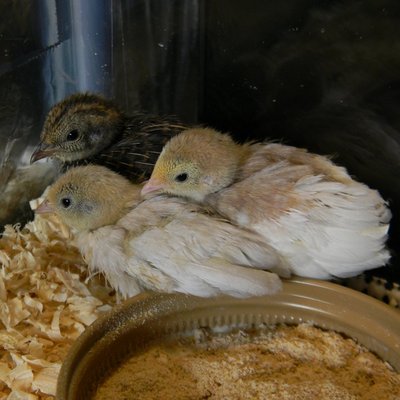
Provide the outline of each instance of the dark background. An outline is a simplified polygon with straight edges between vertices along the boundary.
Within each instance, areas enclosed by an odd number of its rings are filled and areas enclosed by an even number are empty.
[[[43,120],[50,106],[73,92],[90,90],[112,97],[127,111],[138,109],[160,114],[176,114],[189,123],[203,123],[230,133],[239,140],[268,138],[307,148],[311,151],[334,156],[336,162],[347,167],[352,175],[380,191],[390,204],[394,215],[389,241],[394,255],[392,266],[373,273],[390,276],[399,282],[397,252],[399,248],[400,218],[400,116],[398,110],[400,98],[400,3],[396,0],[337,1],[285,0],[209,0],[1,0],[0,5],[0,159],[2,166],[11,159],[17,166],[26,164],[33,146],[38,140]],[[0,177],[0,186],[8,183]]]

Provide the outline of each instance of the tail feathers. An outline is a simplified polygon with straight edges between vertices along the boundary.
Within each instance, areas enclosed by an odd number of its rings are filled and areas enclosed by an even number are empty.
[[[290,217],[285,219],[285,226],[291,226],[290,231],[296,233],[298,240],[303,244],[304,249],[310,258],[302,275],[323,279],[323,276],[310,275],[310,265],[314,264],[321,269],[321,274],[338,277],[348,277],[356,275],[363,271],[383,266],[390,260],[390,253],[385,247],[391,216],[390,210],[378,192],[358,182],[347,185],[335,182],[315,182],[311,185],[306,185],[301,188],[313,192],[315,206],[307,212],[293,212]],[[296,272],[301,271],[301,265],[296,261]],[[302,226],[301,230],[296,230],[295,225]],[[294,258],[298,257],[294,254]]]
[[[389,251],[386,249],[382,249],[379,251],[377,251],[369,257],[365,257],[363,260],[359,259],[351,263],[341,263],[340,261],[332,262],[332,259],[330,262],[326,262],[319,260],[322,269],[328,272],[333,276],[339,278],[346,278],[358,275],[363,272],[372,269],[385,266],[389,261],[391,256]]]

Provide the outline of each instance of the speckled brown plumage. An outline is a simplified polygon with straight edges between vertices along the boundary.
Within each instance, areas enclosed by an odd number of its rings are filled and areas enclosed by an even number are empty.
[[[98,95],[83,93],[79,93],[71,96],[58,103],[49,111],[43,127],[40,144],[31,157],[32,162],[47,157],[52,157],[61,161],[64,170],[71,166],[86,164],[98,164],[103,165],[123,175],[134,182],[141,182],[150,176],[153,166],[164,145],[171,137],[187,128],[174,116],[162,117],[136,112],[129,116],[120,110],[113,102]]]

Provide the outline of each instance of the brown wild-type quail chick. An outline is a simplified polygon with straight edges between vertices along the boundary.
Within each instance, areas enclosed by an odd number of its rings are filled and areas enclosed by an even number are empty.
[[[53,106],[47,115],[41,135],[41,141],[39,146],[32,155],[31,162],[47,157],[51,157],[59,160],[65,169],[72,165],[91,164],[103,165],[123,175],[134,182],[140,182],[148,177],[159,154],[167,140],[186,128],[176,117],[161,117],[140,113],[135,113],[130,116],[125,115],[113,102],[98,95],[85,93],[74,94]]]
[[[237,227],[215,215],[211,215],[204,207],[181,198],[158,196],[142,202],[140,194],[141,186],[132,183],[118,174],[102,166],[89,165],[72,168],[57,180],[48,191],[47,200],[37,208],[36,213],[54,212],[76,233],[76,243],[91,270],[101,272],[122,297],[130,297],[145,289],[166,292],[180,292],[205,297],[224,294],[240,297],[271,294],[280,290],[281,282],[278,275],[287,277],[291,273],[277,252],[257,235]]]
[[[276,143],[251,143],[242,145],[235,143],[229,135],[205,128],[198,128],[185,131],[171,139],[160,155],[150,179],[143,188],[142,194],[148,197],[153,194],[166,193],[191,199],[211,207],[233,223],[257,233],[286,260],[294,274],[319,279],[342,278],[356,275],[366,270],[382,266],[389,260],[390,254],[385,245],[391,213],[383,199],[378,192],[351,178],[345,169],[335,164],[326,157],[310,153],[305,150]]]

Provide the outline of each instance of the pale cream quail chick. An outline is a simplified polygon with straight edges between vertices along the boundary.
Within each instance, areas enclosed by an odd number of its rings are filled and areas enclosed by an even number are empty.
[[[69,165],[92,164],[98,164],[103,165],[125,176],[134,182],[140,182],[149,176],[156,160],[163,146],[172,136],[186,128],[176,117],[162,117],[139,113],[135,113],[129,116],[122,112],[113,102],[95,94],[83,93],[78,93],[70,96],[53,106],[46,118],[41,135],[41,141],[39,146],[32,155],[31,162],[47,157],[58,159],[66,169]]]
[[[289,275],[288,269],[278,254],[255,234],[238,228],[216,216],[208,214],[204,207],[179,198],[160,196],[141,202],[140,195],[141,186],[134,185],[122,176],[101,166],[82,166],[71,169],[54,183],[49,190],[46,200],[36,212],[55,212],[76,234],[76,242],[90,269],[102,272],[114,288],[124,297],[132,296],[145,289],[167,292],[181,292],[204,297],[225,294],[240,297],[271,294],[280,290],[281,282],[277,274],[265,270],[275,271],[284,277]]]
[[[351,178],[345,169],[336,165],[326,157],[310,153],[302,149],[275,143],[236,144],[230,136],[207,128],[188,130],[171,139],[164,148],[156,164],[150,180],[143,187],[142,194],[147,197],[161,193],[184,197],[212,207],[216,211],[234,223],[258,233],[285,258],[294,274],[314,278],[325,279],[354,276],[362,271],[382,266],[389,260],[390,254],[385,245],[391,214],[385,202],[378,192]]]

